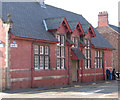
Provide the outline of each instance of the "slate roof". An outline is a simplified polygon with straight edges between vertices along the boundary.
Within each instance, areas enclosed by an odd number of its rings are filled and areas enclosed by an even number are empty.
[[[93,43],[95,47],[99,47],[108,48],[115,49],[102,35],[94,28],[93,28],[96,35],[97,36],[91,39],[92,41],[92,45]]]
[[[60,25],[64,19],[64,17],[56,17],[54,18],[49,18],[45,19],[46,24],[48,29],[58,29]]]
[[[71,48],[71,49],[77,57],[79,59],[85,59],[85,58],[83,54],[80,50],[79,48]]]
[[[118,32],[120,35],[120,28],[114,25],[109,24],[109,28],[110,27],[114,30]]]
[[[90,27],[90,24],[81,24],[82,28],[85,34],[86,33],[87,33]]]
[[[72,31],[74,31],[74,30],[78,23],[78,21],[68,21],[68,23]]]
[[[11,18],[13,22],[13,26],[12,31],[13,35],[21,37],[26,37],[36,39],[46,40],[51,41],[57,41],[57,40],[51,32],[46,31],[45,27],[44,26],[43,20],[45,20],[46,19],[48,27],[48,28],[52,29],[54,27],[58,27],[58,25],[52,25],[60,22],[64,16],[67,20],[67,22],[77,21],[81,21],[80,22],[84,30],[86,34],[86,32],[90,24],[82,15],[76,14],[72,12],[68,11],[58,8],[48,5],[46,5],[46,8],[42,8],[39,3],[35,2],[3,2],[2,5],[2,17],[3,21],[6,21],[7,17],[8,12],[9,13],[11,14]],[[92,39],[93,44],[96,46],[100,47],[113,48],[99,33],[95,31],[96,37]],[[52,18],[52,22],[51,24],[51,20]],[[77,23],[73,23],[71,24],[75,24]],[[70,27],[72,26],[70,23]],[[105,41],[107,43],[104,43]],[[103,40],[104,42],[102,42]],[[50,20],[47,20],[48,19]],[[73,31],[73,28],[72,29]]]

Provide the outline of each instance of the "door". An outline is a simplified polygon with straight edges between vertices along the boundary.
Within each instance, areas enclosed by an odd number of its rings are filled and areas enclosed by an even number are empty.
[[[77,61],[72,61],[72,81],[75,82],[77,81],[77,67],[78,69],[77,65],[78,67]]]

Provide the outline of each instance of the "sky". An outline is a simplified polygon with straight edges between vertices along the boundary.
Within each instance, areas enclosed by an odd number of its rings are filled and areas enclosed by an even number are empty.
[[[45,4],[53,5],[53,6],[64,9],[65,10],[77,13],[77,14],[81,14],[85,19],[95,27],[97,27],[98,23],[98,13],[103,11],[107,11],[108,12],[109,24],[115,25],[118,26],[118,3],[120,0],[45,0]]]

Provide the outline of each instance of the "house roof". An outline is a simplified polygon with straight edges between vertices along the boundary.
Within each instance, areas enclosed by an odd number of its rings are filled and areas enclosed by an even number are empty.
[[[102,35],[94,28],[93,28],[96,35],[96,37],[92,38],[92,43],[95,47],[99,47],[108,48],[115,49]]]
[[[87,33],[90,27],[90,24],[81,24],[82,28],[85,34],[86,33]]]
[[[78,21],[68,21],[68,23],[72,31],[74,31],[74,30],[78,23]]]
[[[114,30],[120,34],[120,27],[118,27],[114,25],[109,24],[109,28],[110,27]]]
[[[58,28],[64,19],[64,17],[57,17],[53,18],[49,18],[45,19],[45,24],[46,22],[47,27],[49,30],[54,29],[58,29]]]
[[[59,24],[63,19],[64,16],[66,18],[68,23],[70,23],[70,24],[71,29],[73,30],[76,25],[77,25],[75,21],[81,22],[80,23],[85,33],[86,33],[90,24],[83,16],[75,13],[58,8],[48,5],[46,5],[46,8],[42,8],[38,2],[3,2],[2,5],[2,20],[5,21],[7,20],[7,14],[9,13],[11,14],[11,18],[13,22],[13,26],[12,31],[13,35],[21,37],[25,37],[29,38],[45,40],[52,41],[57,41],[57,40],[53,34],[51,32],[47,31],[46,31],[43,20],[46,20],[48,30],[49,29],[53,29],[55,26],[56,28],[60,25]],[[110,48],[114,48],[96,31],[95,30],[96,37],[93,38],[92,41],[95,46]],[[104,43],[105,41],[107,43]],[[75,26],[72,25],[74,24]],[[69,22],[73,22],[71,23]],[[102,42],[103,40],[104,42]]]
[[[74,53],[78,59],[85,59],[84,55],[83,54],[80,50],[79,48],[71,48],[71,49]]]
[[[120,34],[120,27],[118,27],[114,25],[108,24],[110,25],[99,27],[95,28],[101,33],[109,33],[114,31],[115,32],[119,34]]]

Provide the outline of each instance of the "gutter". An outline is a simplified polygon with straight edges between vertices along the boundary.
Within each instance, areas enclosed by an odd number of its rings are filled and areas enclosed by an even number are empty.
[[[108,50],[117,50],[114,48],[110,48],[98,47],[93,47],[96,49]]]
[[[44,40],[36,39],[24,37],[14,36],[11,32],[11,39],[26,40],[29,41],[39,42],[43,42],[47,43],[45,42],[50,43],[60,43],[57,41]]]

